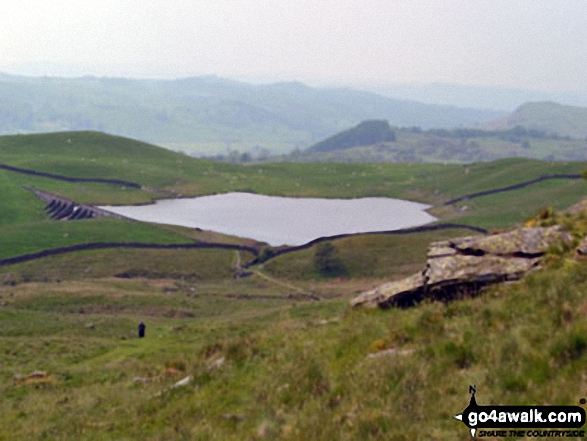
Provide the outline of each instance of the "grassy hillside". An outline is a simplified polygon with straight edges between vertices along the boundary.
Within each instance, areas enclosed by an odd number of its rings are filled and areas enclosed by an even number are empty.
[[[411,193],[419,192],[421,200],[435,202],[440,191],[448,198],[471,192],[508,185],[545,174],[562,173],[578,173],[585,169],[585,163],[574,162],[564,163],[513,159],[467,165],[417,164],[295,164],[272,163],[247,166],[238,166],[191,158],[150,145],[95,132],[66,132],[51,134],[0,137],[0,151],[3,163],[50,173],[60,173],[72,177],[83,177],[124,179],[163,191],[190,196],[231,191],[249,191],[275,195],[341,197],[377,196],[406,197]],[[65,194],[75,188],[88,186],[54,182],[54,188],[63,187]],[[124,189],[139,198],[144,198],[144,194],[131,189]],[[83,200],[91,202],[91,194]],[[151,192],[150,197],[162,197]]]
[[[474,235],[471,231],[453,229],[449,230],[393,236],[377,235],[367,235],[347,238],[329,242],[334,246],[336,259],[340,262],[342,270],[340,276],[346,279],[371,279],[384,280],[388,278],[396,278],[409,275],[419,270],[425,263],[427,246],[431,241],[446,239],[460,235]],[[308,249],[276,257],[263,265],[263,272],[276,277],[293,281],[322,280],[326,277],[315,263],[315,256],[319,247],[315,246]]]
[[[53,282],[61,280],[78,280],[119,277],[120,278],[175,279],[186,282],[199,283],[205,281],[211,282],[221,279],[228,279],[233,276],[236,259],[235,251],[196,249],[181,250],[131,249],[104,249],[100,250],[85,251],[48,257],[38,260],[4,267],[1,271],[5,279],[5,283],[38,282]],[[241,259],[246,260],[253,258],[247,253],[241,252]]]
[[[320,302],[299,300],[293,286],[273,283],[257,276],[241,280],[204,276],[200,280],[178,277],[120,279],[116,278],[73,280],[0,286],[0,351],[3,361],[0,366],[0,440],[54,439],[237,440],[248,439],[321,440],[328,439],[359,440],[468,439],[468,429],[453,418],[469,404],[468,385],[476,384],[478,404],[578,405],[586,386],[583,374],[586,357],[587,262],[568,253],[549,254],[546,270],[530,275],[519,283],[493,288],[478,298],[422,305],[408,310],[351,310],[347,302],[359,285],[349,282],[341,292],[341,282],[310,282],[302,287],[335,294]],[[140,319],[147,323],[147,338],[136,339],[136,325]],[[587,232],[584,218],[573,221],[576,231]],[[193,379],[184,387],[172,387],[188,375]],[[46,373],[27,379],[35,369]],[[28,266],[32,280],[36,269]]]
[[[472,192],[512,184],[545,174],[581,172],[586,167],[584,162],[553,163],[520,159],[512,159],[468,165],[415,164],[296,164],[272,163],[247,166],[238,166],[191,158],[151,145],[95,132],[64,132],[55,134],[25,135],[0,137],[0,153],[4,164],[74,177],[113,178],[137,182],[142,186],[185,196],[193,196],[231,191],[248,191],[275,195],[340,197],[381,196],[400,197],[438,203],[440,193],[448,199]],[[71,184],[55,181],[52,189],[63,187],[63,195],[75,190],[84,202],[91,202],[98,188],[117,192],[113,199],[126,192],[140,201],[163,196],[145,191],[99,186]],[[92,188],[84,198],[79,188]]]
[[[486,125],[488,127],[496,129],[506,129],[520,126],[532,129],[542,130],[547,132],[584,140],[587,136],[587,108],[583,107],[569,106],[558,104],[554,102],[531,102],[521,106],[511,114],[505,118]]]
[[[523,189],[491,195],[462,202],[450,207],[440,207],[430,210],[432,214],[446,220],[490,228],[505,228],[529,218],[540,210],[545,208],[564,209],[587,195],[587,183],[581,179],[576,181],[545,181]]]
[[[38,251],[45,249],[89,242],[117,242],[181,243],[192,242],[189,239],[147,224],[106,219],[93,219],[81,222],[59,222],[50,220],[44,210],[45,204],[31,192],[25,189],[23,185],[30,185],[48,190],[63,190],[72,189],[73,196],[77,193],[86,194],[82,188],[90,188],[89,194],[97,192],[103,197],[111,192],[113,197],[123,201],[128,192],[109,185],[94,185],[80,188],[74,184],[59,182],[45,178],[41,178],[0,170],[0,258]],[[129,191],[128,193],[135,193],[139,190]]]
[[[153,145],[126,138],[117,137],[96,132],[61,132],[53,134],[21,135],[0,137],[0,149],[3,163],[14,166],[73,177],[89,177],[122,179],[152,186],[161,187],[175,183],[173,174],[182,167],[182,161],[187,157]],[[200,171],[206,163],[205,161],[190,161],[192,172]]]

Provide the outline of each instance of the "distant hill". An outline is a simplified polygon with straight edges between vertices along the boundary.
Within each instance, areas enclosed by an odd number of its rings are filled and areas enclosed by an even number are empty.
[[[355,127],[332,136],[314,145],[307,149],[308,152],[327,152],[337,150],[344,150],[355,147],[360,146],[370,145],[381,142],[392,142],[396,140],[395,132],[391,128],[388,122],[384,120],[369,120],[361,123]]]
[[[544,130],[530,129],[517,125],[512,128],[500,130],[468,129],[434,129],[424,130],[418,127],[408,128],[389,127],[385,122],[376,121],[377,130],[361,125],[333,136],[304,151],[296,151],[287,156],[270,158],[272,160],[303,162],[456,162],[467,163],[515,157],[521,157],[553,161],[587,161],[587,140],[573,138],[548,133]],[[385,133],[389,133],[389,138],[385,139]]]
[[[511,114],[505,118],[483,125],[487,128],[500,130],[513,128],[517,126],[521,126],[529,129],[545,131],[550,134],[556,134],[579,139],[583,139],[587,138],[587,107],[566,106],[552,102],[531,102],[521,106]]]
[[[448,128],[472,126],[506,116],[501,112],[432,105],[387,98],[376,94],[349,89],[313,88],[300,83],[286,83],[255,85],[211,77],[201,77],[172,80],[142,80],[88,77],[76,78],[40,78],[0,75],[0,134],[28,133],[73,130],[94,130],[133,138],[187,151],[198,151],[206,154],[224,152],[231,149],[247,150],[264,147],[276,152],[285,152],[297,147],[305,148],[324,138],[368,119],[384,119],[397,126],[420,126],[424,128]]]

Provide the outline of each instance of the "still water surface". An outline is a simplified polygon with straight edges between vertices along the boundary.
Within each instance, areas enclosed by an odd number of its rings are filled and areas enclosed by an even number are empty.
[[[331,236],[340,234],[392,230],[423,225],[437,220],[424,211],[429,205],[389,198],[332,199],[275,197],[245,193],[229,193],[224,194],[185,199],[158,200],[155,204],[143,206],[131,206],[101,207],[107,210],[141,221],[194,227],[258,240],[274,246],[283,245],[300,245],[322,236]]]

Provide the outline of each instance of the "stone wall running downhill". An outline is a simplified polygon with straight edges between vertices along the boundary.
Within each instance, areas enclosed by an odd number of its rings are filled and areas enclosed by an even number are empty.
[[[559,179],[570,179],[574,180],[583,178],[581,174],[554,174],[552,175],[545,175],[538,178],[518,183],[510,186],[494,189],[482,191],[461,196],[450,200],[444,203],[445,206],[468,200],[475,198],[519,189],[541,182],[546,180]]]
[[[29,169],[25,169],[4,164],[0,164],[0,169],[2,169],[14,172],[53,179],[74,183],[103,183],[124,186],[134,188],[141,188],[140,184],[133,182],[115,179],[99,178],[75,178],[62,175],[36,171]]]

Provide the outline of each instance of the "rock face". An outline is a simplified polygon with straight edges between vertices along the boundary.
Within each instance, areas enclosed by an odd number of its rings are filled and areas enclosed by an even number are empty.
[[[487,285],[506,281],[517,280],[538,266],[542,256],[552,246],[572,241],[572,235],[558,226],[545,228],[541,227],[523,228],[504,233],[487,236],[472,236],[431,243],[428,250],[428,260],[424,270],[402,280],[385,284],[374,289],[363,293],[351,301],[352,306],[385,307],[404,307],[411,306],[426,298],[445,300],[464,295],[473,295]]]

